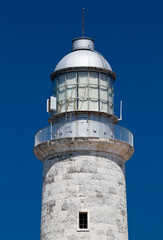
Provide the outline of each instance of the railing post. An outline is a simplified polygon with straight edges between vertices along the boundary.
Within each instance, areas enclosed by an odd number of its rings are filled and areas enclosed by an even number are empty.
[[[52,122],[51,120],[50,127],[50,131],[51,137],[50,137],[52,141]]]
[[[121,131],[122,131],[120,127],[120,142],[121,140],[121,134],[122,136]]]

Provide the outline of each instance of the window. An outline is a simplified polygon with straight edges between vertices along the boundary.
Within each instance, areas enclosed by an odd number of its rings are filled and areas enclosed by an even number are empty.
[[[86,212],[79,212],[79,229],[88,229],[88,213]]]

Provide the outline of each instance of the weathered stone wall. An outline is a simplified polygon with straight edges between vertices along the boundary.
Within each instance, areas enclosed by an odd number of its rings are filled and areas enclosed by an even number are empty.
[[[117,155],[105,152],[87,151],[71,151],[52,155],[43,161],[43,179],[42,202],[41,233],[41,240],[77,240],[81,239],[88,240],[128,240],[126,200],[126,189],[124,167],[124,160]],[[78,213],[83,210],[89,212],[89,230],[85,232],[81,231],[78,231]]]

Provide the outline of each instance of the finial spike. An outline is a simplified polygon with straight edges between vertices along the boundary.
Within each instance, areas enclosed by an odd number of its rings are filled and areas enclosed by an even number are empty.
[[[82,29],[82,37],[84,37],[84,7],[83,9],[83,22],[82,26],[83,24]]]

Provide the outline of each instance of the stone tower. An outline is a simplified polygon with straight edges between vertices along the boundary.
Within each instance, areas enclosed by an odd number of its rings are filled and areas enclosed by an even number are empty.
[[[43,164],[42,210],[41,219],[41,240],[76,240],[81,239],[88,240],[128,240],[128,235],[126,197],[125,168],[125,163],[132,155],[134,151],[133,144],[133,136],[130,131],[116,124],[120,121],[114,114],[114,83],[116,75],[112,70],[109,64],[102,55],[94,50],[94,40],[85,37],[72,40],[72,52],[65,56],[57,65],[54,71],[51,75],[53,86],[53,95],[48,102],[48,110],[51,114],[49,121],[49,126],[37,132],[35,136],[35,141],[34,154]]]

